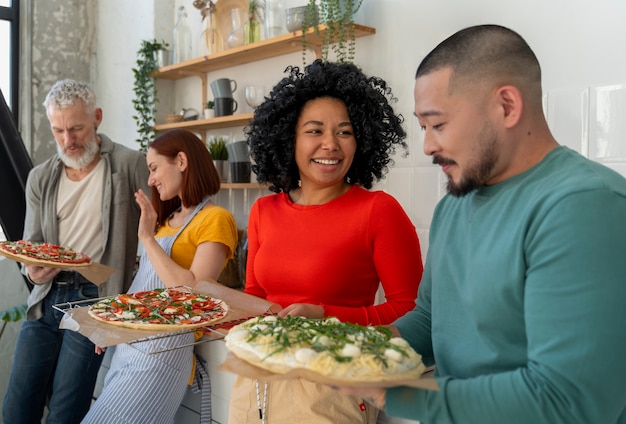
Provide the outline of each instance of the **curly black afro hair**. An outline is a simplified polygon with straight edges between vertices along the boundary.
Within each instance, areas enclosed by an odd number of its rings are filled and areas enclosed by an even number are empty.
[[[326,62],[318,59],[306,67],[303,74],[298,67],[290,66],[284,71],[289,74],[275,85],[263,103],[256,108],[251,123],[244,129],[253,161],[252,169],[260,183],[269,183],[273,192],[288,192],[298,187],[299,173],[295,159],[295,134],[297,122],[302,109],[308,101],[322,97],[330,97],[340,99],[346,104],[356,140],[357,146],[353,162],[346,176],[346,181],[370,189],[374,181],[380,180],[388,170],[388,165],[393,163],[389,156],[395,152],[396,145],[401,146],[406,154],[407,146],[405,140],[406,134],[402,126],[403,116],[395,114],[390,104],[396,100],[386,82],[382,78],[366,76],[357,66],[347,63]]]

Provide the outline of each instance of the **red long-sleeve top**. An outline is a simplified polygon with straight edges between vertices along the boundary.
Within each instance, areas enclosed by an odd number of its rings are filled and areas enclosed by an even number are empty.
[[[294,303],[306,303],[324,306],[326,316],[335,316],[341,320],[364,325],[388,324],[415,307],[417,290],[423,271],[419,241],[414,226],[400,205],[393,197],[382,191],[369,191],[354,185],[347,193],[323,205],[305,206],[294,204],[284,192],[258,199],[251,209],[248,230],[248,254],[245,292],[284,306]],[[382,283],[386,299],[382,304],[374,305],[378,284]]]

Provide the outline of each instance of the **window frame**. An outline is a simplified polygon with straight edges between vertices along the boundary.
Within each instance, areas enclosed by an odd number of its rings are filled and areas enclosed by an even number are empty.
[[[10,47],[11,51],[10,58],[10,77],[11,93],[10,98],[12,114],[16,125],[19,121],[19,74],[20,40],[20,15],[19,10],[20,0],[12,0],[10,7],[0,6],[0,20],[9,22],[11,27],[10,32]]]

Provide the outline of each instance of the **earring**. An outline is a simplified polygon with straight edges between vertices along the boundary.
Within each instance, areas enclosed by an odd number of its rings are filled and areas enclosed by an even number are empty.
[[[302,187],[302,183],[300,179],[298,181],[298,187],[301,188]]]
[[[349,185],[351,182],[350,177],[346,177],[346,181]]]

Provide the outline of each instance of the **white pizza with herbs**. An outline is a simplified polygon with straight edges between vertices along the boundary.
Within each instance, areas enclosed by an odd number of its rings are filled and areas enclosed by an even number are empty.
[[[109,324],[129,328],[149,330],[182,330],[203,327],[220,320],[228,314],[228,306],[223,300],[217,299],[205,294],[195,293],[185,288],[159,288],[154,290],[123,294],[108,298],[101,299],[89,307],[88,313],[94,319]]]
[[[361,382],[414,378],[420,378],[425,368],[420,357],[403,338],[393,337],[390,330],[384,327],[364,326],[342,322],[335,318],[317,319],[298,317],[259,316],[233,327],[225,337],[226,347],[237,357],[253,365],[278,374],[284,374],[295,369],[305,369],[324,376],[350,381]]]

